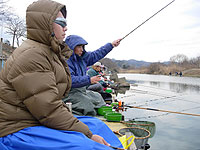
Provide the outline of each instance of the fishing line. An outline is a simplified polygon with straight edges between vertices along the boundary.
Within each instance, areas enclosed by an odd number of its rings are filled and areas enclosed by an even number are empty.
[[[137,29],[144,24],[149,20],[152,18],[164,9],[175,1],[176,0],[174,0],[172,1],[161,9],[154,14],[143,22],[135,28],[121,39],[121,41],[133,32]]]
[[[153,101],[148,101],[140,103],[135,103],[139,106],[138,107],[148,106],[151,105],[146,103],[148,103],[158,101],[156,100],[151,100]],[[155,103],[152,104],[154,105],[159,104],[163,103],[161,104],[177,101],[175,100],[166,100],[168,101],[163,101]],[[163,99],[159,99],[157,100],[161,100]],[[144,104],[143,105],[143,103],[144,103]]]
[[[155,99],[146,100],[146,101],[140,102],[138,103],[138,102],[134,102],[134,104],[142,104],[142,103],[154,102],[154,101],[165,100],[166,99],[172,98],[176,96],[171,96],[171,97],[155,98]],[[133,95],[129,95],[129,97],[133,96]],[[171,101],[175,101],[175,100],[172,100],[170,101],[171,102]],[[125,98],[125,97],[122,97],[122,98]],[[169,100],[167,102],[169,102]],[[132,104],[131,102],[130,104]],[[135,95],[134,95],[135,96]],[[128,96],[127,96],[128,97]],[[165,101],[166,102],[166,101]]]
[[[172,113],[186,115],[196,116],[200,116],[200,114],[186,113],[174,111],[165,110],[152,108],[146,108],[142,107],[132,106],[125,105],[125,107],[132,108],[141,109],[146,110],[150,110],[159,112],[163,112]]]
[[[144,85],[142,84],[137,84],[140,86],[154,89],[162,90],[172,92],[177,93],[181,95],[188,95],[183,93],[184,92],[179,92],[176,90],[170,90],[162,88],[151,86]],[[200,86],[198,85],[190,85],[191,87],[195,87],[199,88]]]
[[[162,90],[172,92],[178,93],[178,92],[174,90],[170,90],[162,88],[155,87],[151,86],[148,86],[140,84],[138,85],[141,86],[149,88]]]
[[[176,100],[189,102],[193,103],[200,104],[200,102],[195,102],[190,100],[186,100],[179,98],[176,96],[172,96],[161,94],[155,92],[151,92],[143,90],[130,89],[132,90],[129,90],[135,92],[133,93],[146,94],[156,96],[158,96],[166,98],[166,99],[171,98]]]
[[[151,92],[153,93],[151,93],[147,91],[137,90],[131,90],[135,92],[133,93],[146,94],[155,96],[159,96],[164,98],[156,99],[158,98],[151,100],[146,100],[149,101],[153,101],[154,100],[155,101],[165,99],[169,99],[170,98],[176,100],[188,102],[199,104],[200,104],[200,102],[193,102],[195,101],[181,99],[176,96],[160,95],[162,94],[156,93]],[[130,97],[135,96],[135,94],[132,94],[128,95],[119,97],[119,99],[124,99]]]

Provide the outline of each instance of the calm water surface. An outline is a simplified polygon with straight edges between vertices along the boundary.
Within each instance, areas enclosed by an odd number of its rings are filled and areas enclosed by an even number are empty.
[[[131,88],[124,93],[117,95],[117,99],[124,101],[128,105],[166,110],[180,112],[196,114],[200,114],[200,78],[183,77],[173,76],[152,75],[138,74],[118,74],[119,77],[125,77],[127,81],[131,83]],[[150,150],[200,150],[200,116],[185,115],[169,113],[157,111],[143,110],[142,109],[130,108],[126,112],[122,112],[127,119],[133,119],[143,121],[150,121],[156,123],[156,131],[154,136],[148,140],[151,147]]]

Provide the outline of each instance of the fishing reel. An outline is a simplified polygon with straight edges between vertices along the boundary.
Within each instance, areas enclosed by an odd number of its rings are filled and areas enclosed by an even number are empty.
[[[112,107],[118,112],[122,112],[127,110],[128,109],[124,107],[124,102],[119,101],[117,106]]]

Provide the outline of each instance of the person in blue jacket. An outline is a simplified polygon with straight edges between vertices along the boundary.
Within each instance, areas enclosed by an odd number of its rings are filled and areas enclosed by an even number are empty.
[[[71,35],[66,37],[65,42],[73,52],[72,56],[67,60],[67,63],[69,67],[71,75],[72,82],[72,86],[71,90],[69,94],[64,100],[64,102],[71,102],[72,104],[72,111],[77,114],[88,115],[96,115],[96,113],[95,109],[105,105],[105,103],[103,99],[99,93],[93,91],[87,90],[86,90],[89,85],[97,83],[102,79],[99,75],[91,77],[90,76],[86,74],[88,65],[89,66],[91,66],[98,61],[106,56],[113,48],[118,46],[120,43],[121,39],[116,40],[111,43],[108,43],[98,49],[94,51],[87,52],[85,49],[85,45],[89,43],[81,37],[77,35]]]

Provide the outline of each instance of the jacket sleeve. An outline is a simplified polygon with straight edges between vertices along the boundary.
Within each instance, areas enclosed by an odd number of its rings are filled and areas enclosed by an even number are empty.
[[[41,123],[41,125],[60,130],[69,130],[81,132],[90,138],[92,134],[88,127],[83,123],[73,116],[68,110],[63,103],[61,99],[59,99],[59,91],[56,84],[56,80],[55,75],[53,71],[52,66],[49,62],[50,62],[44,54],[34,53],[29,54],[31,55],[25,56],[19,56],[21,57],[20,61],[16,61],[16,62],[11,70],[12,77],[11,75],[8,77],[10,82],[11,82],[18,95],[23,102],[26,107],[23,109],[27,109],[31,113],[33,117]],[[64,69],[62,65],[58,65],[57,67],[60,67]]]
[[[71,75],[72,83],[72,86],[70,87],[74,88],[78,88],[86,86],[91,84],[90,80],[90,76],[88,75],[82,75],[84,76],[79,75],[76,73],[76,69],[71,60],[70,59],[67,61]]]
[[[111,43],[107,43],[107,44],[94,51],[90,52],[86,52],[84,56],[83,57],[84,61],[85,60],[87,64],[87,66],[91,66],[92,65],[96,62],[105,57],[113,48],[112,44]]]

